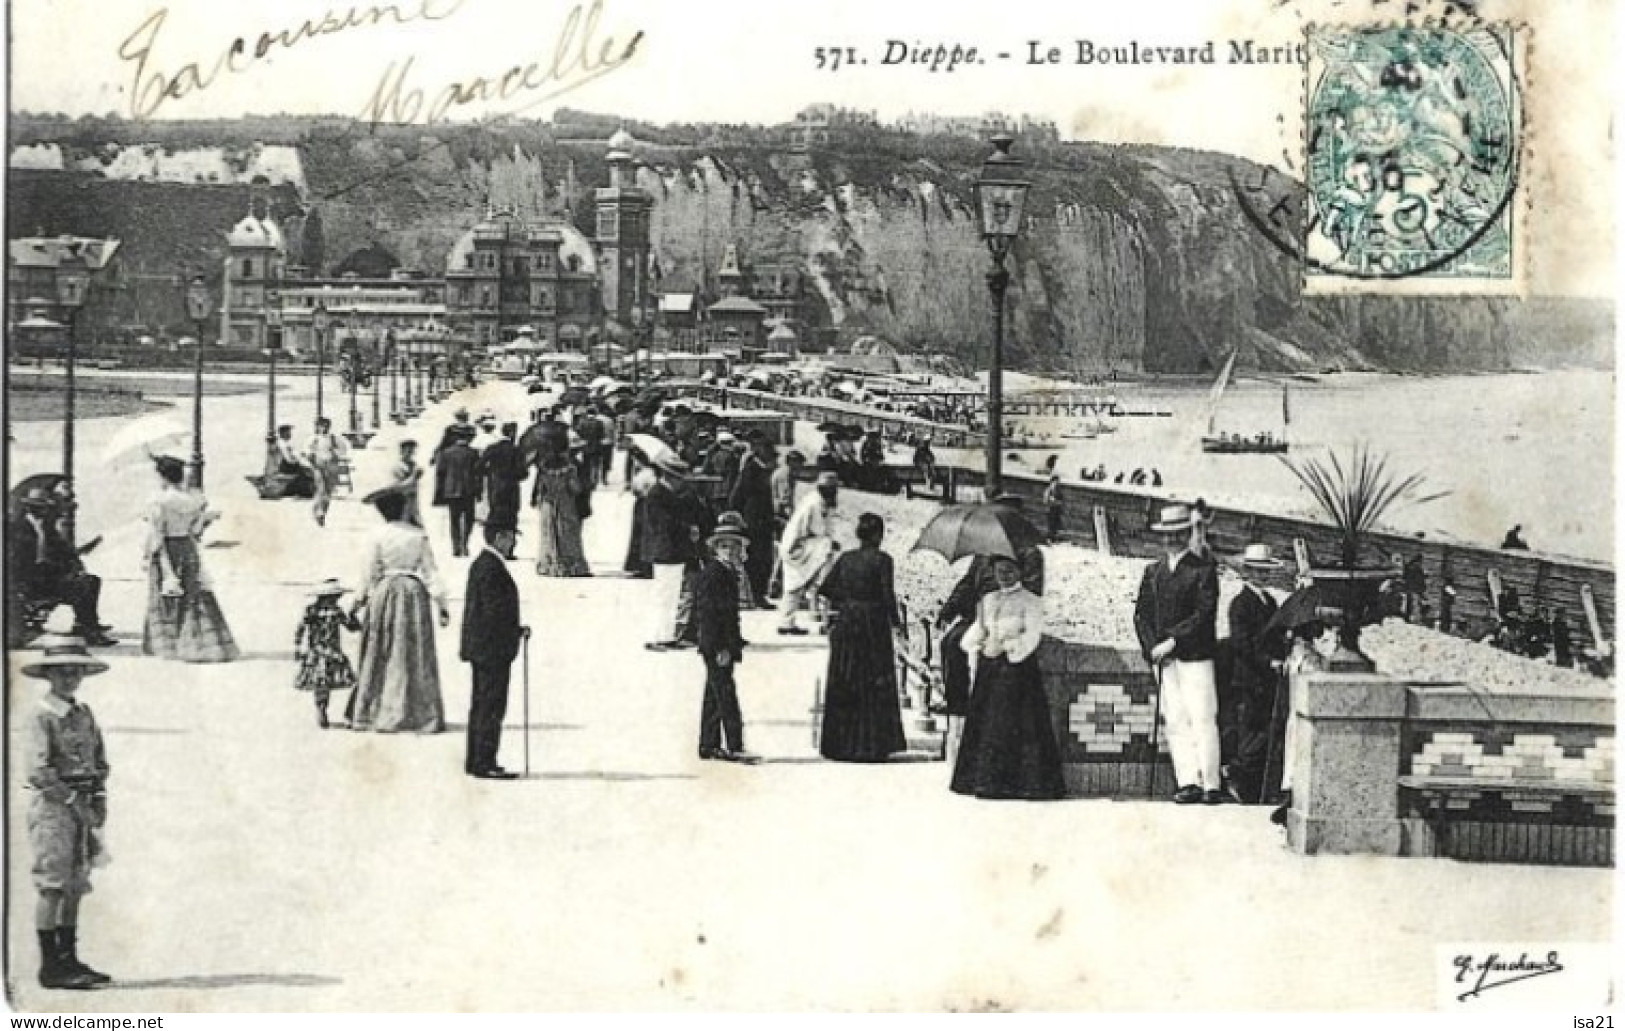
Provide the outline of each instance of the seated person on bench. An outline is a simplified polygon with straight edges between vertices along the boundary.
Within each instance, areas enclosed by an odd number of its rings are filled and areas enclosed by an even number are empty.
[[[57,498],[40,488],[29,490],[19,502],[19,511],[10,521],[6,538],[12,600],[23,608],[68,604],[75,612],[74,634],[94,647],[108,647],[117,643],[99,620],[100,578],[86,571],[81,556],[97,545],[100,538],[81,548],[74,548],[63,531],[62,519],[67,514]]]
[[[268,471],[261,489],[261,497],[266,498],[314,498],[315,492],[314,470],[299,453],[292,439],[293,426],[285,424],[278,427],[276,437],[271,441],[272,450]]]

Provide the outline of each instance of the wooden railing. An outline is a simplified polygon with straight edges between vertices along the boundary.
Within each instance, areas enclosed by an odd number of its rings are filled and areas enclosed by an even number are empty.
[[[1492,570],[1528,604],[1565,608],[1569,625],[1582,639],[1588,636],[1582,594],[1590,591],[1605,635],[1612,636],[1615,617],[1615,572],[1610,564],[1531,552],[1509,551],[1457,542],[1378,533],[1370,537],[1375,550],[1407,560],[1420,554],[1428,586],[1427,601],[1435,614],[1449,612],[1454,632],[1479,637],[1492,631],[1496,615],[1487,577]],[[1062,481],[1061,539],[1097,548],[1097,508],[1113,553],[1148,558],[1158,553],[1158,540],[1148,529],[1160,505],[1193,498],[1173,498],[1141,488]],[[732,408],[773,410],[810,422],[837,421],[882,430],[888,437],[923,435],[938,447],[981,448],[985,439],[980,433],[827,398],[793,397],[736,388],[698,386],[691,389],[698,399]],[[1314,560],[1331,559],[1339,548],[1336,533],[1327,523],[1215,506],[1211,537],[1220,553],[1239,552],[1247,543],[1265,543],[1281,555],[1292,556],[1296,540],[1303,540]],[[1005,471],[1003,489],[1028,497],[1030,510],[1036,512],[1045,481],[1035,475]],[[1291,567],[1277,576],[1276,587],[1291,587]]]

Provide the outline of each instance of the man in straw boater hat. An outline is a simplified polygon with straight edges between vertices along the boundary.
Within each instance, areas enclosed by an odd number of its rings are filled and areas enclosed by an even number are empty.
[[[743,656],[744,643],[740,629],[738,572],[747,538],[731,524],[723,524],[705,541],[710,552],[701,562],[695,579],[694,614],[698,650],[706,669],[705,693],[701,713],[698,756],[703,760],[750,762],[755,758],[744,751],[742,721],[733,671]]]
[[[82,963],[77,956],[77,931],[80,900],[90,889],[91,864],[102,856],[101,831],[107,816],[105,786],[109,771],[103,739],[90,708],[74,698],[84,677],[107,671],[107,664],[91,656],[81,638],[53,635],[36,642],[45,654],[21,665],[22,674],[49,681],[50,686],[28,717],[27,785],[32,792],[25,821],[34,857],[33,878],[38,895],[36,922],[42,959],[38,977],[42,987],[57,989],[90,989],[112,979]]]
[[[1180,804],[1223,802],[1214,661],[1216,646],[1216,621],[1219,593],[1216,565],[1191,552],[1192,510],[1187,504],[1162,505],[1159,519],[1149,528],[1161,538],[1167,554],[1146,566],[1135,607],[1134,622],[1141,649],[1156,675],[1178,789],[1173,799]]]
[[[1264,630],[1280,606],[1262,582],[1264,576],[1285,566],[1265,543],[1247,544],[1242,553],[1225,561],[1242,576],[1243,585],[1228,607],[1229,634],[1221,650],[1225,675],[1220,678],[1221,763],[1227,788],[1234,800],[1252,803],[1261,802],[1276,679],[1275,664],[1286,657],[1284,634],[1266,635]]]

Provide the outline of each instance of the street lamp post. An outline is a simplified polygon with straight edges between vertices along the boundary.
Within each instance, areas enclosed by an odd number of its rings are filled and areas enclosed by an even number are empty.
[[[204,486],[203,415],[204,327],[213,306],[207,279],[201,274],[195,274],[189,278],[186,290],[186,305],[188,314],[194,324],[195,334],[194,343],[193,436],[190,469],[190,487],[201,492]]]
[[[402,358],[397,349],[397,340],[392,329],[386,336],[385,351],[390,380],[390,416],[392,421],[398,425],[404,422],[400,404],[399,391],[399,375]]]
[[[369,372],[372,389],[371,429],[375,433],[381,429],[381,382],[384,370],[382,358],[382,344],[377,337],[373,337],[373,346],[370,350]]]
[[[68,541],[73,544],[77,501],[74,461],[75,454],[76,406],[77,323],[79,313],[86,299],[90,275],[87,267],[75,265],[58,267],[56,281],[58,304],[67,311],[67,349],[66,358],[62,471],[74,503],[70,505],[64,521]]]
[[[326,334],[330,325],[330,316],[323,302],[318,300],[312,314],[312,320],[317,356],[316,389],[316,419],[321,420],[324,416],[325,342]]]
[[[1001,492],[1003,431],[1002,418],[1004,307],[1010,277],[1004,262],[1022,227],[1024,207],[1031,183],[1023,178],[1024,163],[1009,153],[1013,139],[1001,133],[991,139],[996,150],[984,162],[975,190],[982,235],[992,258],[992,268],[986,276],[992,301],[994,334],[989,370],[987,412],[985,498],[990,501]]]
[[[277,428],[276,397],[277,385],[276,378],[277,362],[282,352],[280,336],[282,317],[279,292],[272,290],[267,292],[265,318],[266,325],[265,350],[268,360],[267,403],[267,425],[266,438],[268,447],[274,451]]]

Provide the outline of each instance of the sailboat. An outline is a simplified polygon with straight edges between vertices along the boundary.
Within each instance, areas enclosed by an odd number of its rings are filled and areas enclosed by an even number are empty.
[[[1214,431],[1218,406],[1229,383],[1238,352],[1232,351],[1210,393],[1207,431],[1200,442],[1205,453],[1226,454],[1283,454],[1289,452],[1288,429],[1290,422],[1289,386],[1282,382],[1282,411],[1283,427],[1280,435],[1261,433],[1248,437],[1238,434],[1221,434]]]

